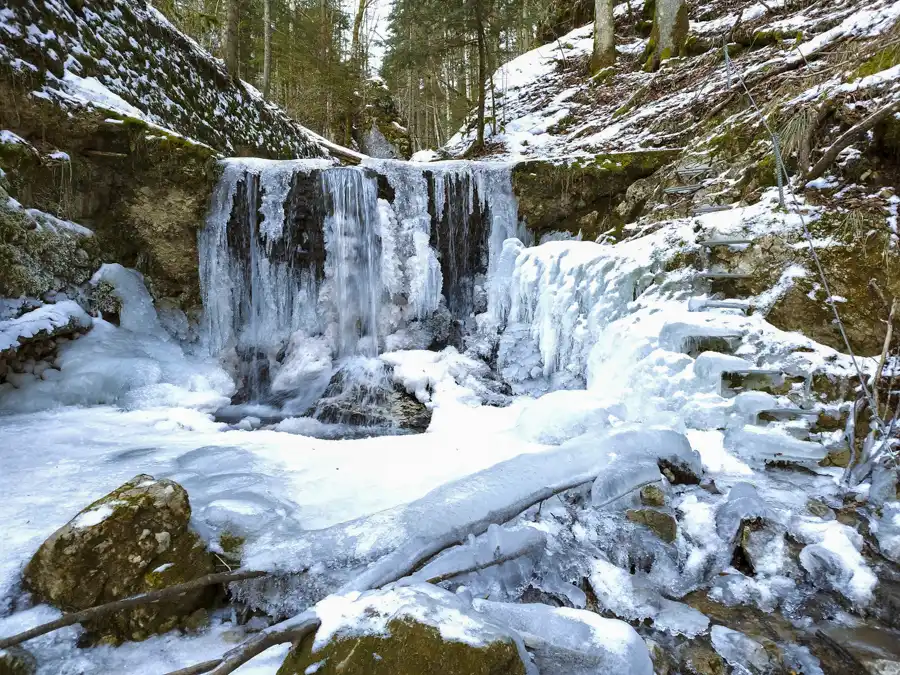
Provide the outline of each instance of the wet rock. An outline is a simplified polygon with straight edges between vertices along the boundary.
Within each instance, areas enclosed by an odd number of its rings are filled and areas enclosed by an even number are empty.
[[[724,660],[712,649],[708,646],[702,643],[697,643],[688,647],[685,651],[683,659],[684,670],[693,675],[726,675],[726,665]]]
[[[626,510],[626,518],[630,521],[644,526],[650,529],[662,540],[671,543],[676,539],[677,533],[677,523],[675,519],[671,514],[649,508]]]
[[[841,447],[833,448],[829,450],[825,458],[819,462],[820,466],[827,467],[834,467],[845,468],[850,465],[851,457],[851,452],[848,446],[843,446]]]
[[[421,432],[426,431],[431,419],[431,410],[405,391],[400,389],[392,382],[389,367],[381,361],[360,370],[348,368],[341,369],[333,376],[323,396],[308,414],[325,423],[392,428]]]
[[[25,649],[18,646],[14,646],[4,649],[0,649],[0,675],[34,675],[37,671],[37,663],[33,655]]]
[[[40,599],[66,611],[77,611],[137,594],[188,581],[214,571],[213,561],[201,539],[188,528],[191,511],[187,493],[181,486],[171,480],[157,480],[147,475],[139,475],[89,506],[45,541],[25,568],[24,582]],[[215,589],[209,588],[191,592],[170,601],[143,606],[106,616],[84,625],[91,636],[110,642],[141,639],[183,625],[185,619],[214,599]]]
[[[806,506],[808,511],[813,515],[823,519],[824,520],[835,520],[835,512],[823,502],[819,500],[810,498],[807,502]]]
[[[657,507],[661,507],[665,505],[665,494],[659,486],[655,485],[648,485],[641,488],[640,495],[641,503],[646,506]]]

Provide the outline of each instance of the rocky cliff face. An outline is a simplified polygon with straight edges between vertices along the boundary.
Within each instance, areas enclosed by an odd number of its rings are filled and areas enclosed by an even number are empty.
[[[84,226],[94,235],[70,245],[71,232],[56,236],[6,207],[3,213],[0,259],[8,262],[0,272],[0,294],[38,296],[50,292],[73,292],[101,262],[115,261],[142,271],[155,298],[188,310],[200,307],[197,238],[218,173],[214,159],[222,155],[249,154],[266,157],[325,157],[328,153],[312,135],[245,83],[232,79],[219,61],[171,26],[161,14],[142,0],[92,0],[76,3],[21,2],[0,16],[0,166],[8,193],[20,206]]]

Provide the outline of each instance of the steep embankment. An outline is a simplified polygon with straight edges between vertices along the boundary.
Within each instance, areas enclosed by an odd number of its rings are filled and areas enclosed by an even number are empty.
[[[896,43],[900,2],[843,0],[839,2],[714,2],[692,5],[690,31],[684,56],[667,60],[657,72],[645,72],[642,57],[649,29],[640,1],[616,6],[618,54],[617,64],[590,77],[591,26],[578,29],[501,67],[494,75],[496,130],[488,139],[488,151],[495,156],[520,162],[513,174],[521,212],[538,238],[554,231],[610,243],[664,227],[665,223],[692,222],[715,240],[718,220],[709,213],[767,202],[762,196],[777,184],[771,131],[777,133],[793,189],[787,191],[787,206],[803,204],[832,294],[841,303],[852,348],[869,355],[881,351],[888,308],[882,300],[900,290],[892,260],[896,246],[897,122],[895,115],[886,116],[824,166],[825,177],[808,173],[844,132],[900,96],[900,55]],[[780,328],[800,331],[830,346],[845,350],[799,225],[765,233],[758,246],[729,256],[722,270],[750,274],[754,294],[777,286],[765,305],[766,318]],[[475,135],[466,127],[447,144],[451,155],[465,152]]]
[[[156,300],[167,298],[185,310],[199,307],[196,232],[202,222],[218,172],[213,158],[223,155],[248,154],[267,157],[327,157],[326,143],[267,102],[254,88],[229,76],[222,64],[177,30],[156,10],[141,0],[90,0],[81,3],[23,2],[0,11],[0,125],[0,167],[5,182],[1,185],[17,202],[0,201],[0,296],[38,296],[49,291],[74,291],[101,262],[116,261],[144,272]],[[94,233],[76,242],[34,222],[18,205],[82,224]],[[55,262],[49,265],[47,251],[54,251]]]

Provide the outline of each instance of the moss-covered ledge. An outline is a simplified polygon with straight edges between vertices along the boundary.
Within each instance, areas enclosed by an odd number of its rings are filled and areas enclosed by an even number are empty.
[[[556,161],[550,160],[526,160],[515,165],[512,173],[513,189],[519,203],[519,212],[536,238],[549,231],[566,231],[576,235],[580,230],[586,239],[593,239],[606,230],[621,224],[612,210],[631,184],[650,175],[678,158],[681,148],[604,153],[593,156]]]
[[[28,144],[0,145],[0,163],[10,195],[24,205],[83,225],[93,230],[93,252],[105,261],[115,261],[143,272],[156,299],[169,298],[186,310],[200,305],[198,270],[197,231],[202,226],[211,193],[218,176],[217,152],[205,144],[197,143],[134,118],[84,106],[71,106],[67,111],[47,99],[24,95],[19,83],[0,75],[0,129],[12,130]],[[51,288],[29,288],[27,292],[36,295]]]

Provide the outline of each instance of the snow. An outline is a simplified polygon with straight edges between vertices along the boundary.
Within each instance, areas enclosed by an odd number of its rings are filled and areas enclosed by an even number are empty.
[[[116,504],[112,502],[108,502],[84,512],[75,518],[70,525],[77,529],[91,527],[99,524],[112,515]]]
[[[0,352],[17,348],[21,341],[35,337],[42,333],[51,334],[58,329],[70,326],[77,329],[85,329],[90,327],[92,323],[91,318],[75,301],[67,300],[56,304],[44,305],[13,319],[0,320]]]
[[[474,608],[485,616],[509,626],[522,634],[526,645],[533,651],[539,672],[543,675],[589,675],[600,672],[619,672],[637,675],[652,675],[653,667],[646,645],[634,629],[623,621],[603,618],[592,612],[567,608],[555,608],[540,604],[519,604],[501,603],[478,599],[474,601]]]

